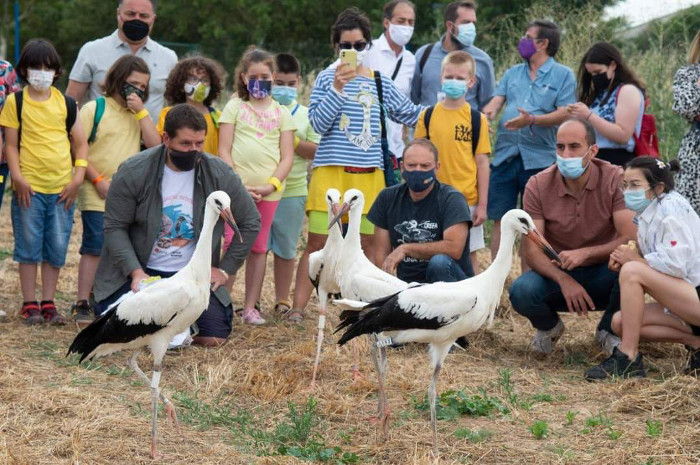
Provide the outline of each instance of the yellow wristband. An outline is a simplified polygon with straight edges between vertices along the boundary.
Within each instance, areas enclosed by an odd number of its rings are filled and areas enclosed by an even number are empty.
[[[298,149],[297,148],[301,140],[299,137],[300,136],[295,135],[294,140],[294,146],[293,144],[294,149]]]
[[[74,165],[76,167],[83,167],[87,168],[88,164],[88,161],[85,159],[76,159]]]
[[[137,113],[135,115],[136,120],[139,121],[143,119],[144,118],[149,116],[149,114],[148,110],[144,108],[145,109],[143,109]]]
[[[273,176],[268,179],[268,183],[273,185],[275,187],[275,191],[280,191],[282,187],[281,182],[279,179]]]

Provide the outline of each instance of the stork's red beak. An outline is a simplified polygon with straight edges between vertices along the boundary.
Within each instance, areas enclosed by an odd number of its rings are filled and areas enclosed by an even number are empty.
[[[225,208],[221,210],[220,217],[231,227],[241,243],[243,242],[243,239],[239,229],[236,223],[230,208]]]
[[[333,212],[337,215],[333,219],[329,224],[328,227],[329,231],[333,226],[336,222],[342,234],[342,224],[341,220],[344,215],[350,210],[350,205],[347,201],[341,206],[339,211],[336,213],[336,204],[334,204]]]
[[[546,240],[537,229],[534,229],[527,234],[527,237],[540,247],[543,252],[551,259],[561,263],[563,262],[551,245]]]

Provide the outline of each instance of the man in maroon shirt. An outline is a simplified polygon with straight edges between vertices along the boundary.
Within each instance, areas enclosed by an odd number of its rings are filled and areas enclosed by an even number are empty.
[[[636,227],[633,223],[634,212],[626,209],[620,188],[623,172],[621,168],[595,158],[598,151],[593,128],[586,121],[570,120],[561,125],[557,134],[557,163],[531,178],[526,187],[523,200],[524,209],[531,215],[536,226],[559,254],[562,260],[561,264],[553,262],[538,249],[523,241],[525,259],[531,270],[519,277],[510,288],[510,300],[515,310],[529,320],[538,331],[530,344],[530,350],[541,355],[549,355],[565,328],[557,312],[567,311],[586,317],[589,310],[605,310],[595,337],[609,354],[620,341],[613,333],[610,325],[613,313],[619,309],[618,274],[608,269],[609,256],[616,247],[636,237]]]

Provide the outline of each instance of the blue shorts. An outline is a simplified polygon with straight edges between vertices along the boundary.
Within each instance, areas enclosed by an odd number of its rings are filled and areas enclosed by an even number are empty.
[[[98,211],[82,211],[81,214],[83,227],[82,242],[79,252],[82,255],[87,255],[100,256],[104,240],[104,228],[103,224],[104,220],[104,212]]]
[[[268,250],[270,250],[277,256],[283,259],[290,260],[296,258],[297,252],[297,247],[302,230],[305,216],[305,210],[306,196],[304,196],[282,198],[279,203],[273,221],[268,239]]]
[[[37,264],[45,262],[56,268],[62,267],[65,263],[66,255],[73,224],[73,218],[75,203],[66,211],[64,203],[58,203],[59,194],[45,194],[37,193],[31,197],[31,202],[28,208],[20,207],[17,198],[17,194],[13,195],[11,206],[11,216],[15,243],[13,259],[22,264]]]
[[[517,208],[518,196],[522,197],[529,178],[546,168],[524,170],[521,155],[517,155],[496,166],[491,166],[488,194],[487,215],[490,220],[500,220],[503,215],[512,209]]]
[[[198,336],[205,337],[228,338],[232,330],[233,318],[233,309],[232,305],[224,306],[212,291],[210,294],[209,305],[206,310],[202,313],[196,322],[199,331]],[[101,301],[96,303],[94,307],[95,314],[98,316],[105,312],[105,310],[122,296],[130,291],[131,279],[125,283],[116,291],[108,297]],[[160,276],[163,278],[167,278],[175,274],[174,272],[163,272],[146,268],[145,272],[152,276]]]

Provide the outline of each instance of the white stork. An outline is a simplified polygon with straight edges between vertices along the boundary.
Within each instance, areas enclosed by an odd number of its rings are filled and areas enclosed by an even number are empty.
[[[360,228],[361,218],[364,206],[364,194],[358,189],[348,189],[344,195],[344,202],[339,213],[333,220],[331,227],[334,222],[339,223],[343,215],[349,211],[349,221],[348,228],[336,267],[337,279],[340,286],[340,293],[344,300],[371,302],[386,296],[394,294],[407,288],[409,284],[375,266],[365,255],[361,247]],[[385,375],[387,366],[386,353],[386,345],[378,343],[380,338],[374,336],[371,343],[372,355],[378,374],[378,382],[379,388],[377,418],[382,426],[385,439],[387,435],[388,418],[390,414],[385,392]],[[356,355],[354,371],[358,374],[357,361],[360,355]]]
[[[430,405],[434,452],[437,457],[436,408],[436,382],[445,358],[456,339],[478,330],[488,319],[491,323],[512,264],[513,248],[516,237],[523,234],[538,244],[551,259],[559,260],[557,254],[538,232],[530,216],[522,210],[514,209],[503,215],[501,226],[501,243],[496,257],[488,269],[475,277],[452,283],[439,282],[410,288],[372,302],[361,310],[346,310],[341,313],[341,322],[335,332],[347,328],[337,344],[342,345],[359,335],[383,332],[395,343],[417,342],[429,344],[433,374],[428,393]]]
[[[327,304],[330,296],[339,294],[340,290],[336,278],[336,264],[343,242],[342,225],[338,224],[338,229],[330,227],[324,248],[309,255],[309,277],[317,292],[320,304],[316,353],[313,370],[312,378],[309,388],[313,388],[315,384],[324,336]],[[328,218],[330,224],[336,213],[335,209],[339,207],[341,195],[337,189],[329,188],[326,192],[326,201],[328,205]]]
[[[140,377],[150,386],[152,399],[151,458],[157,458],[157,404],[160,396],[168,414],[179,430],[179,426],[172,403],[160,393],[161,362],[174,335],[182,332],[195,322],[207,307],[210,296],[212,248],[212,233],[219,216],[230,225],[240,240],[240,234],[230,209],[230,197],[224,191],[215,191],[207,197],[203,225],[198,242],[189,263],[171,278],[159,280],[109,309],[77,335],[66,354],[77,353],[81,355],[80,361],[108,355],[116,351],[132,349],[136,351],[129,360],[129,364]],[[154,362],[152,380],[137,366],[137,356],[146,345],[150,348]]]

